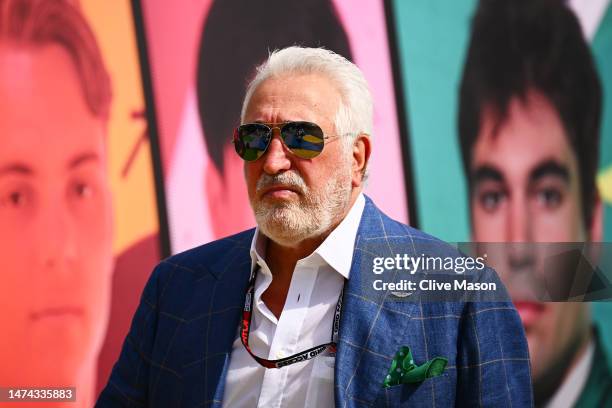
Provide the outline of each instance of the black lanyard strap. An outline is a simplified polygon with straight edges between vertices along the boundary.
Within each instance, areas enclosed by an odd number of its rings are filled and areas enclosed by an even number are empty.
[[[341,291],[335,308],[332,326],[331,341],[327,343],[319,345],[278,360],[271,360],[260,357],[254,354],[250,348],[248,342],[250,331],[252,315],[252,303],[254,300],[254,293],[255,279],[260,267],[256,267],[251,274],[248,288],[245,297],[245,301],[241,323],[241,332],[240,336],[243,345],[249,354],[261,365],[266,368],[279,368],[303,361],[310,360],[329,348],[330,352],[335,353],[336,349],[339,330],[339,325],[342,308],[343,288]]]

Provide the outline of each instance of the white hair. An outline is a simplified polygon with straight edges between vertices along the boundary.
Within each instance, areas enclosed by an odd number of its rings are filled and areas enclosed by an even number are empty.
[[[247,106],[257,87],[270,77],[278,77],[290,74],[318,74],[326,76],[336,85],[341,96],[341,102],[334,120],[335,131],[339,135],[352,137],[344,137],[344,146],[349,148],[359,134],[366,134],[372,137],[373,117],[373,106],[371,94],[367,83],[361,71],[357,66],[340,55],[323,48],[308,48],[296,46],[293,46],[271,52],[267,60],[257,68],[255,77],[248,85],[241,112],[241,122],[244,123]]]

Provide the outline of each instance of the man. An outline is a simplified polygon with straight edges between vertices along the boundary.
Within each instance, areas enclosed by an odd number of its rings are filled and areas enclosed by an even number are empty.
[[[107,127],[111,105],[111,83],[95,37],[83,16],[73,4],[64,0],[0,0],[0,166],[0,293],[2,334],[0,338],[0,387],[76,387],[76,401],[66,403],[37,401],[37,406],[89,407],[94,402],[97,358],[108,322],[111,294],[113,221],[112,200],[107,167]]]
[[[236,151],[245,162],[244,172],[250,201],[259,227],[169,258],[157,267],[146,287],[120,357],[98,402],[98,406],[169,406],[282,407],[433,406],[531,406],[530,377],[526,344],[518,316],[510,302],[455,302],[425,303],[398,300],[386,292],[374,297],[361,288],[370,278],[360,266],[371,265],[373,256],[390,256],[397,249],[417,257],[426,245],[433,245],[439,253],[455,253],[444,243],[386,217],[361,193],[371,151],[372,105],[367,83],[358,68],[341,56],[324,49],[289,47],[271,54],[247,89],[240,125],[233,134]],[[398,375],[413,379],[402,383]]]
[[[593,60],[576,18],[562,1],[490,1],[482,1],[474,17],[469,49],[463,75],[459,104],[459,132],[465,171],[468,177],[473,240],[481,242],[569,242],[600,241],[602,232],[602,210],[595,183],[595,176],[598,162],[601,107],[601,88]],[[596,407],[612,405],[612,379],[605,354],[591,320],[587,303],[550,303],[516,302],[526,332],[531,359],[536,405]],[[521,301],[526,289],[509,284],[533,273],[537,269],[538,255],[535,246],[517,245],[514,249],[508,248],[506,266],[509,275],[502,278],[516,299]]]

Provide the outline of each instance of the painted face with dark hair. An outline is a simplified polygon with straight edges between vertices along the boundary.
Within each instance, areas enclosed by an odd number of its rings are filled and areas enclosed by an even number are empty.
[[[480,242],[578,242],[590,240],[599,240],[601,227],[597,215],[593,230],[584,226],[578,162],[557,112],[547,99],[539,93],[531,91],[524,102],[515,97],[509,105],[507,119],[499,125],[492,114],[485,109],[479,133],[473,149],[470,167],[472,184],[471,207],[473,239]],[[526,330],[535,384],[547,376],[560,360],[569,365],[578,347],[583,344],[590,327],[587,305],[578,303],[540,303],[518,302],[516,305]],[[532,246],[517,246],[520,250],[508,251],[503,278],[515,299],[517,287],[510,284],[513,276],[531,273],[537,268],[538,256]]]
[[[75,67],[64,49],[53,45],[40,48],[16,48],[0,43],[0,192],[0,301],[2,305],[0,347],[0,385],[73,385],[75,376],[83,376],[83,364],[94,364],[103,338],[109,310],[112,262],[112,207],[107,175],[105,141],[105,123],[91,113],[86,104]]]

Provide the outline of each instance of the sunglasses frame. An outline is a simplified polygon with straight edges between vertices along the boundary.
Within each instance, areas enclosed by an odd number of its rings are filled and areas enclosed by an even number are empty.
[[[264,156],[274,138],[274,130],[278,129],[278,135],[284,147],[295,156],[302,159],[311,159],[320,155],[324,149],[326,140],[341,137],[338,135],[333,135],[329,136],[325,135],[321,127],[317,123],[306,121],[285,121],[287,122],[273,123],[251,122],[242,124],[237,127],[234,132],[234,137],[232,138],[232,142],[235,146],[237,136],[241,127],[251,125],[265,126],[268,130],[269,138],[265,148],[260,156],[252,160],[245,159],[237,152],[238,156],[246,162],[253,162]],[[314,126],[321,130],[323,145],[320,151],[316,152],[314,156],[307,158],[302,157],[294,151],[295,150],[287,145],[282,133],[283,128],[288,125],[293,125],[302,123]]]

